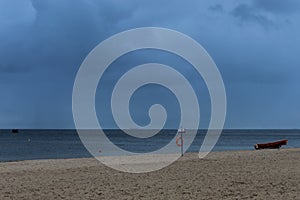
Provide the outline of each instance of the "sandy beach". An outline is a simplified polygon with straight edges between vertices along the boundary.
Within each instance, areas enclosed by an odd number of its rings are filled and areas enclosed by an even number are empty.
[[[108,168],[93,158],[75,159],[38,160],[0,163],[0,199],[122,199],[300,199],[300,149],[283,149],[279,150],[238,151],[218,152],[212,152],[204,159],[199,159],[196,153],[187,154],[182,158],[171,165],[161,170],[153,172],[140,174],[133,174],[121,172]]]

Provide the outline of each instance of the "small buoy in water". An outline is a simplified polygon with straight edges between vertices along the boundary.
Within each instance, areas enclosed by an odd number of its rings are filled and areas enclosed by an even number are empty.
[[[29,143],[31,141],[29,137],[28,140]]]

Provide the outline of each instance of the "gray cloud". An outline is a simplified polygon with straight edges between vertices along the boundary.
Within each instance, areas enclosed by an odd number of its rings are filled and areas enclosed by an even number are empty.
[[[265,0],[253,0],[253,3],[255,7],[271,12],[275,13],[290,14],[299,10],[300,6],[300,2],[297,0],[287,0],[283,1],[279,0],[271,0],[273,1]]]
[[[234,17],[238,18],[241,22],[255,22],[262,25],[263,27],[268,28],[274,26],[274,22],[271,20],[266,16],[258,13],[256,9],[253,7],[249,5],[245,4],[241,4],[234,8],[231,13]]]
[[[267,0],[254,0],[236,5],[229,14],[240,20],[240,24],[249,24],[249,22],[260,24],[263,28],[267,29],[272,28],[276,28],[278,29],[283,26],[286,26],[287,23],[291,23],[293,18],[292,16],[300,9],[300,5],[299,1],[295,0],[280,1],[280,0],[269,1]]]
[[[216,5],[209,6],[209,10],[217,12],[224,12],[224,9],[222,5],[220,4],[214,4]]]
[[[2,74],[5,73],[13,73],[11,74],[20,73],[25,73],[29,72],[30,69],[25,67],[20,68],[12,65],[0,65],[0,71]]]

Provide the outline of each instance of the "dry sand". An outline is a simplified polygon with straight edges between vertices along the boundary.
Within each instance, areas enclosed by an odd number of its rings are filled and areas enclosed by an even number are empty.
[[[300,149],[282,149],[280,150],[239,151],[233,152],[215,152],[211,153],[204,159],[198,159],[197,154],[187,154],[182,158],[171,165],[161,170],[153,172],[141,174],[131,174],[117,171],[104,166],[94,159],[75,159],[41,160],[0,163],[0,199],[115,199],[300,199]]]

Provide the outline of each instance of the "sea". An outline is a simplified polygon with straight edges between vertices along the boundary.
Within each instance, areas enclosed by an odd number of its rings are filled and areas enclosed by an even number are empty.
[[[0,162],[17,161],[25,160],[46,159],[75,158],[87,158],[92,156],[86,149],[81,140],[76,130],[21,130],[17,133],[14,133],[10,130],[0,130]],[[288,144],[282,148],[300,148],[300,130],[238,130],[223,130],[221,136],[212,151],[252,150],[254,150],[254,144],[261,143],[270,142],[284,139],[288,140]],[[151,139],[140,139],[137,144],[133,144],[137,141],[132,140],[132,137],[128,137],[122,130],[105,130],[105,134],[114,141],[114,143],[122,148],[135,152],[149,152],[158,149],[169,142],[174,136],[175,138],[178,130],[161,130],[159,134]],[[205,136],[207,130],[198,130],[197,134],[193,142],[187,151],[188,152],[198,152]]]

